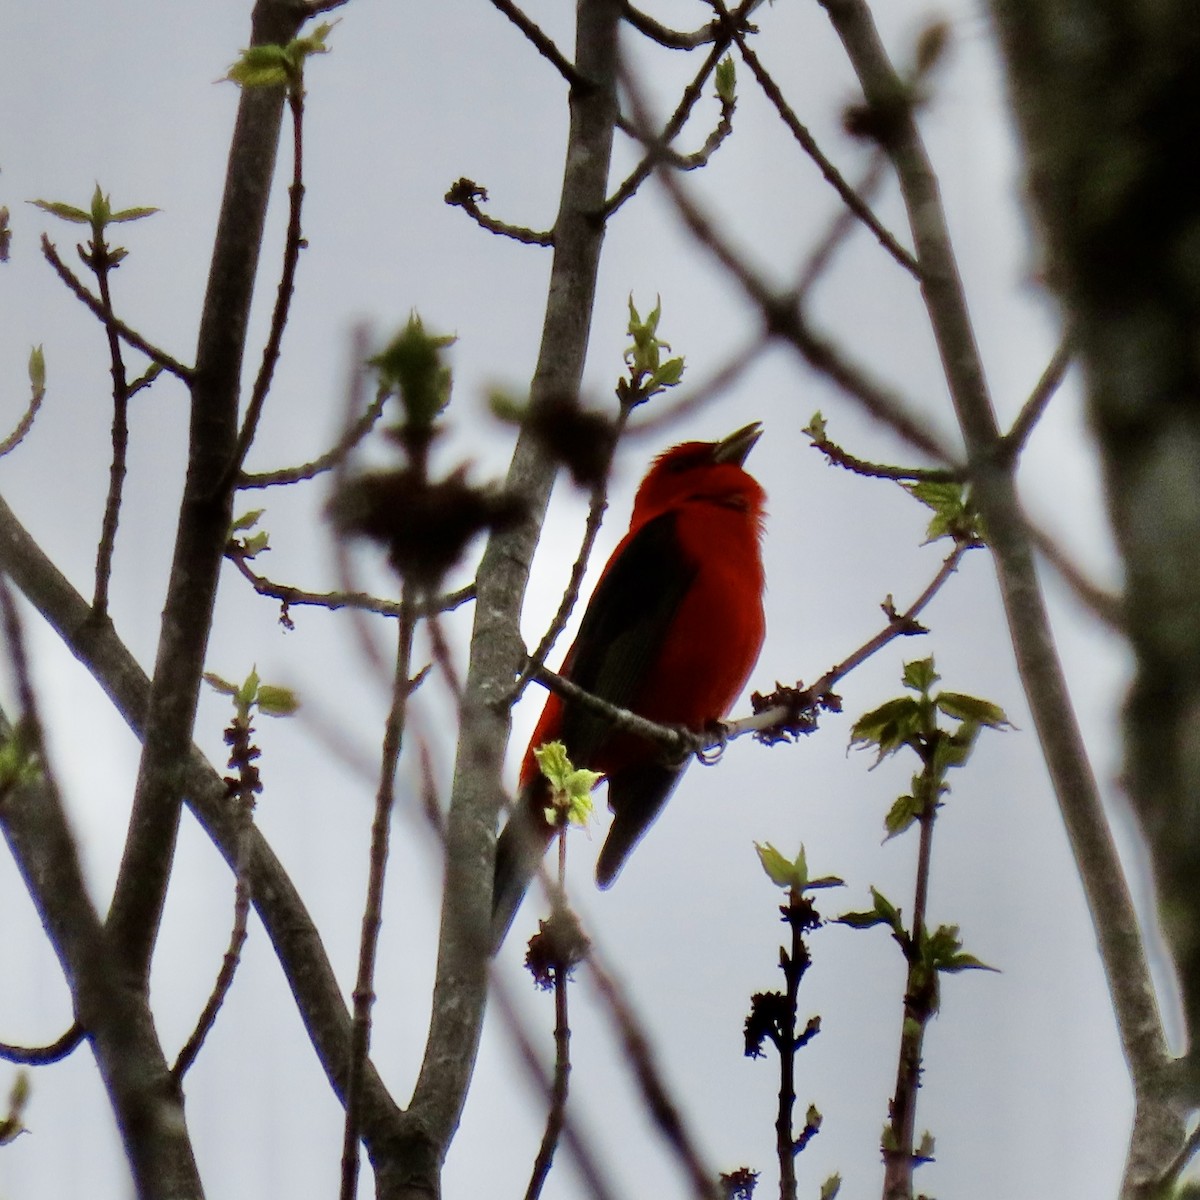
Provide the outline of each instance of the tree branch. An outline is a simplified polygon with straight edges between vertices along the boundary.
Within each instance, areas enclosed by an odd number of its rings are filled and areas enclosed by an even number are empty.
[[[193,381],[195,370],[182,364],[168,354],[152,344],[114,315],[106,312],[102,301],[93,295],[64,263],[48,237],[43,234],[41,244],[43,254],[68,289],[104,324],[115,331],[127,344],[140,351],[161,367],[189,385]]]
[[[821,0],[855,68],[869,106],[889,114],[888,152],[897,170],[922,271],[922,291],[967,450],[974,495],[986,524],[1019,671],[1087,897],[1125,1054],[1131,1070],[1138,1109],[1131,1159],[1159,1160],[1176,1152],[1184,1136],[1179,1114],[1161,1092],[1168,1051],[1132,899],[1101,803],[1063,674],[1034,566],[1033,554],[986,385],[934,175],[901,82],[890,63],[863,0]]]
[[[256,826],[246,829],[246,868],[255,907],[272,943],[317,1056],[336,1094],[343,1096],[350,1043],[350,1016],[319,934],[296,888]],[[47,558],[0,497],[0,566],[107,694],[118,712],[138,738],[143,736],[151,682],[110,626],[92,621],[89,605]],[[236,871],[244,827],[230,801],[224,780],[198,749],[191,745],[181,764],[189,807],[232,870]],[[370,1063],[364,1078],[363,1132],[369,1148],[381,1147],[404,1132],[403,1117]]]
[[[0,578],[0,607],[8,656],[14,667],[20,702],[19,717],[28,740],[33,776],[8,786],[0,797],[0,826],[69,985],[79,1027],[87,1034],[118,1125],[139,1196],[202,1200],[203,1193],[189,1137],[181,1097],[173,1083],[156,1032],[146,993],[136,978],[121,970],[106,931],[89,898],[76,844],[46,759],[14,602],[6,579]],[[0,713],[0,739],[18,736]]]
[[[138,978],[147,979],[172,864],[182,801],[183,765],[188,754],[220,569],[230,526],[233,477],[230,472],[238,437],[238,398],[248,319],[276,155],[284,96],[282,88],[243,88],[241,96],[201,323],[192,392],[188,463],[156,659],[130,825],[108,921],[113,948]],[[282,44],[292,39],[305,15],[290,0],[257,0],[252,21],[252,44]]]
[[[462,712],[462,722],[447,824],[446,868],[435,992],[429,1038],[410,1109],[436,1147],[444,1147],[455,1129],[473,1068],[485,996],[496,819],[502,798],[501,773],[511,717],[495,703],[507,694],[521,653],[518,620],[532,558],[554,473],[527,427],[519,436],[506,486],[527,502],[529,518],[517,528],[490,538],[477,575],[478,598]],[[619,0],[583,0],[578,6],[575,71],[586,84],[573,86],[568,141],[543,335],[530,393],[534,412],[577,396],[586,352],[603,231],[602,214],[617,110],[616,89],[617,31],[622,6]]]

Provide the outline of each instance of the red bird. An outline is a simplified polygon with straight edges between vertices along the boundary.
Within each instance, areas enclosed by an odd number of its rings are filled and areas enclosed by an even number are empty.
[[[716,443],[688,442],[670,449],[655,460],[636,493],[629,529],[606,565],[585,612],[577,637],[563,664],[561,674],[589,692],[658,723],[699,730],[724,717],[743,688],[759,654],[764,636],[762,597],[764,582],[760,548],[765,493],[742,465],[762,432],[756,421]],[[688,764],[665,762],[659,747],[632,734],[617,732],[601,717],[551,692],[524,757],[515,811],[498,840],[493,902],[493,946],[499,947],[555,830],[545,817],[549,788],[534,759],[534,748],[561,739],[573,764],[604,773],[613,821],[596,866],[596,880],[603,889],[612,883],[631,850],[661,811]]]

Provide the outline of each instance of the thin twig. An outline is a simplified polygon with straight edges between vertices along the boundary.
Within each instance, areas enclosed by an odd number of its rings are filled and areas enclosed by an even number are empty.
[[[925,632],[916,619],[954,573],[963,557],[970,549],[977,548],[974,543],[958,543],[941,565],[935,576],[916,600],[904,612],[896,612],[889,602],[883,606],[889,620],[882,629],[797,695],[789,697],[786,703],[764,705],[751,717],[725,723],[722,729],[723,739],[712,739],[705,749],[712,749],[745,734],[763,734],[777,728],[786,729],[795,718],[816,709],[835,684],[897,637],[918,634]]]
[[[701,1200],[720,1200],[721,1193],[716,1176],[703,1160],[699,1146],[669,1092],[646,1031],[636,1017],[625,995],[605,968],[593,947],[587,961],[598,991],[619,1036],[627,1060],[639,1087],[645,1107],[667,1144],[674,1152],[695,1196]]]
[[[880,478],[902,482],[961,482],[964,476],[950,469],[898,467],[873,462],[856,457],[823,436],[814,436],[810,431],[811,447],[821,452],[831,464],[841,467],[861,476],[872,478]]]
[[[731,28],[740,53],[767,97],[797,142],[814,163],[851,212],[874,233],[880,244],[896,262],[917,279],[921,279],[921,271],[917,261],[882,224],[821,149],[812,135],[787,102],[775,81],[749,46],[743,33],[733,24]],[[722,0],[712,0],[716,9],[729,21],[733,19]]]
[[[661,160],[678,169],[690,170],[704,165],[711,154],[729,134],[735,102],[721,101],[721,111],[718,124],[701,149],[691,156],[682,156],[669,149],[670,144],[682,129],[702,93],[704,84],[712,74],[729,45],[730,35],[724,32],[715,43],[694,77],[685,87],[679,102],[655,143],[605,204],[605,216],[610,217],[637,192],[641,185],[651,174]]]
[[[402,742],[408,698],[414,685],[410,678],[415,618],[406,583],[400,597],[403,610],[399,619],[392,701],[385,728],[379,779],[371,838],[368,890],[362,921],[358,968],[353,997],[354,1013],[345,1097],[345,1115],[340,1200],[355,1200],[358,1174],[362,1075],[369,1051],[376,954],[382,919],[383,893],[388,856],[391,816],[395,798],[395,778]]]
[[[336,467],[354,449],[358,446],[374,427],[383,411],[389,393],[381,389],[360,417],[355,420],[339,439],[334,447],[311,461],[293,467],[258,473],[242,473],[238,480],[238,488],[244,490],[291,484],[312,479]]]
[[[262,359],[236,445],[229,475],[234,479],[240,473],[247,454],[254,439],[280,354],[282,339],[289,315],[300,251],[306,244],[302,235],[301,214],[305,189],[303,181],[303,134],[304,92],[302,76],[298,75],[288,83],[288,104],[292,116],[293,174],[289,190],[289,212],[282,267],[268,337],[263,350]]]
[[[102,302],[89,291],[62,260],[52,242],[43,234],[41,243],[43,255],[67,287],[99,320],[112,327],[123,340],[185,383],[191,383],[195,375],[194,369],[184,365],[168,354],[151,343],[115,316],[106,316]]]
[[[401,616],[402,605],[367,593],[338,591],[326,592],[313,592],[289,585],[277,583],[256,572],[244,555],[230,551],[227,556],[260,595],[279,600],[285,610],[293,606],[312,606],[334,611],[344,608],[350,608],[394,618]],[[429,617],[442,612],[451,611],[474,598],[474,585],[468,585],[453,592],[421,601],[412,606],[417,617]]]
[[[721,32],[720,22],[715,20],[689,33],[672,29],[630,4],[625,4],[624,19],[642,34],[659,45],[669,49],[690,50],[717,40]]]
[[[483,230],[526,244],[541,246],[554,246],[554,231],[541,231],[500,221],[483,212],[478,205],[488,199],[487,189],[467,178],[461,177],[450,187],[444,198],[446,205],[462,208]]]
[[[859,224],[859,219],[854,211],[843,204],[839,206],[824,235],[816,241],[799,275],[794,294],[798,306],[803,307],[812,289],[826,273],[835,253],[846,241]],[[887,158],[877,149],[871,156],[868,167],[854,191],[868,207],[883,176]]]
[[[932,458],[955,466],[955,456],[934,437],[906,400],[875,379],[832,342],[816,333],[797,310],[793,296],[777,293],[761,276],[754,272],[687,193],[675,172],[659,169],[658,177],[686,228],[729,273],[759,310],[769,333],[793,346],[809,365],[856,399],[868,413]],[[650,128],[640,86],[627,69],[622,69],[622,78],[640,131]],[[642,133],[646,145],[653,145],[653,134]]]
[[[1090,579],[1045,530],[1035,525],[1026,516],[1025,525],[1031,542],[1036,549],[1050,564],[1082,604],[1114,632],[1127,636],[1128,629],[1124,613],[1124,603],[1121,596],[1104,589]]]
[[[588,87],[587,81],[579,74],[576,68],[560,51],[549,36],[511,0],[491,0],[494,7],[511,21],[531,43],[540,54],[549,61],[572,88]]]
[[[925,764],[926,791],[930,798],[918,818],[920,836],[911,928],[906,941],[902,943],[907,963],[902,1025],[897,1064],[895,1090],[889,1107],[891,1135],[883,1151],[885,1170],[882,1200],[911,1200],[913,1172],[919,1160],[914,1153],[917,1096],[921,1081],[923,1041],[927,1027],[937,1009],[937,972],[925,961],[926,919],[933,833],[938,804],[934,781],[935,774],[931,757]]]
[[[0,457],[4,457],[19,446],[31,429],[45,397],[46,391],[45,387],[32,384],[29,404],[12,432],[0,445]]]
[[[569,980],[569,965],[561,960],[553,964],[553,982],[555,1001],[555,1024],[554,1035],[556,1058],[546,1125],[525,1195],[525,1200],[538,1200],[553,1163],[554,1155],[564,1127],[571,1069],[570,1052],[570,1030],[568,1000]],[[567,854],[567,829],[564,821],[558,831],[558,888],[565,893]]]
[[[111,433],[112,456],[110,464],[109,481],[95,563],[95,582],[92,609],[98,620],[107,617],[109,586],[125,478],[127,469],[128,437],[128,409],[130,393],[119,334],[114,324],[115,319],[108,277],[113,264],[102,229],[97,229],[90,253],[84,258],[96,276],[103,312],[103,319],[109,350],[112,382],[113,414]]]
[[[1073,345],[1069,332],[1064,335],[1029,397],[1025,402],[1011,428],[1001,439],[1001,451],[1011,463],[1016,461],[1034,428],[1061,384],[1073,356]]]
[[[53,1042],[47,1045],[38,1047],[26,1047],[0,1042],[0,1059],[18,1064],[31,1066],[52,1064],[65,1058],[81,1044],[85,1036],[83,1028],[76,1021],[66,1032]]]
[[[529,682],[545,664],[552,649],[564,629],[579,598],[582,583],[607,506],[609,472],[606,471],[592,489],[583,539],[557,612],[532,655],[522,670],[505,703],[514,704],[520,699]],[[614,454],[632,409],[623,403],[613,429],[613,448]]]
[[[240,827],[237,837],[237,853],[235,867],[235,885],[234,916],[228,944],[214,986],[192,1033],[180,1051],[171,1070],[172,1079],[178,1084],[196,1059],[230,989],[240,962],[241,952],[247,937],[247,928],[252,896],[248,869],[252,798],[248,804],[243,796],[237,799]]]

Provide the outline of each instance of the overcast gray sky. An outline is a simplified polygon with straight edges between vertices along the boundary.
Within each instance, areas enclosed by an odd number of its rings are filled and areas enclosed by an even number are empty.
[[[829,913],[866,905],[871,884],[910,909],[915,838],[882,843],[882,817],[912,769],[845,753],[851,719],[898,692],[902,661],[934,653],[946,685],[1002,704],[1018,729],[984,735],[937,828],[930,918],[960,925],[968,949],[1003,972],[951,977],[930,1035],[918,1122],[938,1139],[920,1186],[942,1197],[1088,1199],[1115,1189],[1131,1108],[1092,933],[1015,672],[990,562],[975,552],[928,612],[932,637],[891,647],[840,686],[846,713],[794,748],[735,743],[715,769],[694,768],[611,892],[594,893],[589,869],[603,832],[573,838],[579,906],[618,965],[714,1167],[756,1166],[773,1194],[774,1061],[742,1059],[741,1028],[750,992],[777,987],[778,895],[760,871],[751,842],[768,840],[849,884],[822,897]],[[305,236],[295,309],[253,468],[301,462],[322,450],[338,430],[352,327],[364,320],[382,337],[418,309],[430,329],[454,333],[455,397],[438,465],[470,460],[479,479],[503,472],[513,434],[486,415],[490,386],[525,387],[536,356],[550,253],[487,236],[441,198],[461,174],[488,187],[495,216],[542,229],[554,220],[566,120],[563,83],[488,3],[351,0],[330,39],[332,54],[309,65]],[[183,360],[192,354],[237,92],[219,79],[248,38],[249,0],[88,5],[46,0],[7,11],[0,72],[0,202],[12,209],[13,260],[0,269],[0,426],[12,426],[23,407],[28,347],[45,345],[50,394],[26,445],[0,465],[0,490],[65,572],[86,592],[106,480],[110,413],[103,333],[39,258],[43,229],[69,254],[80,232],[25,204],[38,197],[85,205],[97,180],[117,206],[158,205],[160,214],[119,230],[130,255],[113,280],[119,312]],[[903,607],[935,573],[945,546],[921,546],[926,513],[891,483],[863,481],[824,465],[800,431],[819,407],[834,439],[867,458],[902,459],[907,452],[778,348],[680,427],[631,440],[620,460],[596,567],[619,538],[648,458],[673,441],[719,436],[755,418],[767,429],[749,464],[769,493],[767,642],[750,687],[815,677],[877,630],[887,594]],[[299,689],[306,716],[263,726],[261,826],[302,889],[349,994],[363,900],[373,768],[387,694],[341,617],[303,609],[291,634],[228,568],[208,666],[237,679],[249,670]],[[1036,287],[1011,135],[985,15],[971,4],[877,6],[885,38],[902,61],[928,16],[950,18],[952,46],[925,117],[1001,422],[1013,418],[1056,344],[1055,311]],[[335,1191],[342,1122],[257,921],[241,973],[187,1089],[189,1118],[210,1196],[327,1196]],[[822,1015],[823,1031],[799,1060],[800,1100],[822,1109],[826,1124],[797,1164],[807,1196],[835,1169],[849,1198],[878,1192],[878,1140],[894,1075],[902,986],[901,958],[882,931],[820,930],[800,1008]],[[627,298],[664,304],[661,330],[697,380],[718,369],[755,329],[754,316],[649,188],[613,222],[605,248],[586,384],[588,400],[604,404],[622,367]],[[742,70],[734,137],[691,183],[758,265],[787,283],[837,206]],[[106,904],[120,854],[138,747],[87,675],[30,619],[42,700],[97,901]],[[405,762],[381,952],[373,1057],[402,1102],[415,1078],[428,1012],[440,870]],[[134,401],[130,488],[115,559],[114,621],[143,663],[152,661],[185,444],[186,395],[168,378]],[[813,317],[949,434],[953,420],[915,287],[860,231],[814,294]],[[35,1073],[28,1134],[0,1151],[1,1199],[128,1196],[128,1176],[89,1053]],[[227,870],[189,819],[156,960],[153,993],[169,1055],[189,1032],[224,952],[233,895]],[[586,982],[574,991],[574,1110],[610,1157],[623,1194],[671,1198],[687,1192],[650,1128]],[[445,1182],[447,1196],[522,1194],[542,1122],[493,1012]],[[1103,583],[1117,578],[1075,379],[1070,379],[1032,440],[1020,476],[1029,509]],[[839,131],[841,109],[855,94],[849,69],[818,4],[764,6],[760,52],[827,151],[855,178],[866,153]],[[44,1043],[70,1025],[68,993],[11,861],[0,865],[0,1040]],[[1123,651],[1049,578],[1055,626],[1097,771],[1121,828],[1117,715],[1127,666]],[[333,582],[322,486],[266,498],[272,577],[314,588]],[[556,492],[527,607],[524,632],[534,642],[554,610],[582,531],[583,499],[565,482]],[[414,715],[446,782],[453,754],[445,689],[428,684]],[[254,320],[260,345],[282,244],[283,188],[276,189]],[[636,55],[644,78],[666,97],[695,70],[685,55],[661,50]],[[552,1002],[524,986],[515,935],[501,959],[551,1056]],[[197,739],[219,762],[224,702],[205,697]],[[569,5],[546,0],[525,7],[569,47]],[[658,0],[654,13],[687,28],[705,20],[703,4]],[[541,702],[535,688],[517,713],[511,775]],[[446,623],[461,657],[471,620],[467,609]],[[567,1166],[550,1180],[547,1197],[579,1194]],[[878,201],[884,220],[903,228],[894,187]],[[716,106],[708,99],[687,148],[702,141]],[[364,552],[363,577],[380,589],[392,584]],[[614,183],[636,157],[619,143]]]

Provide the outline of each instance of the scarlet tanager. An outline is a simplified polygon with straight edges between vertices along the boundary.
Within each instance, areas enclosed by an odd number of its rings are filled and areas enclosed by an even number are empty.
[[[764,581],[760,547],[765,493],[742,465],[762,432],[756,421],[718,442],[687,442],[657,457],[636,493],[629,529],[607,562],[560,673],[590,693],[658,723],[700,730],[726,716],[759,656],[764,634],[762,599]],[[550,789],[535,760],[534,749],[550,741],[561,740],[573,765],[603,773],[614,819],[595,868],[598,886],[607,888],[677,785],[688,762],[665,762],[661,747],[632,734],[617,731],[602,716],[550,692],[522,763],[518,801],[498,841],[493,899],[493,948],[503,941],[528,884],[556,831],[546,814]]]

